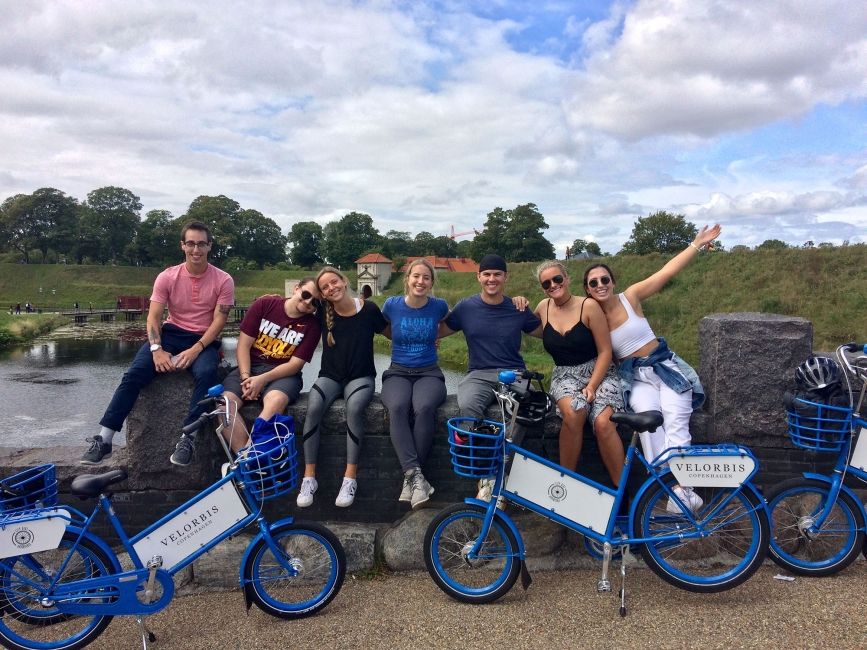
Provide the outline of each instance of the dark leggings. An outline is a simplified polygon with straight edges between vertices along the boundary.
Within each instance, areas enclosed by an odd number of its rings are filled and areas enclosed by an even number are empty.
[[[302,437],[306,464],[316,464],[320,439],[320,424],[325,413],[336,398],[342,395],[345,401],[347,432],[347,464],[357,465],[364,433],[365,412],[374,392],[374,377],[362,377],[343,384],[326,377],[319,377],[309,391],[308,402]]]
[[[383,381],[381,399],[389,411],[390,433],[392,442],[404,472],[416,468],[420,468],[427,458],[433,443],[437,409],[446,399],[446,390],[444,380],[440,377],[403,375],[390,373]]]

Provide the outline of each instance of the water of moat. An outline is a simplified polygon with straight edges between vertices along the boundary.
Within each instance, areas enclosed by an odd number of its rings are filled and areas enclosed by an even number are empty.
[[[72,325],[61,328],[30,344],[0,351],[0,447],[18,447],[85,446],[84,439],[99,431],[98,423],[123,373],[146,337],[142,325],[88,324],[81,326]],[[303,373],[305,391],[309,389],[318,374],[320,350],[317,350],[311,362],[305,366]],[[223,340],[223,348],[227,363],[234,365],[237,337],[229,333]],[[389,365],[390,357],[378,353],[375,358],[378,373],[376,391],[381,390],[381,374]],[[461,373],[444,369],[448,393],[455,393]],[[115,437],[116,444],[125,445],[125,432]]]

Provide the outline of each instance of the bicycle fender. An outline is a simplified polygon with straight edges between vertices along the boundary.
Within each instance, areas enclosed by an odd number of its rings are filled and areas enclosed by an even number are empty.
[[[248,561],[257,543],[265,537],[261,529],[251,540],[247,547],[239,565],[239,584],[245,597],[245,607],[248,612],[252,605],[252,587],[245,581],[244,574]],[[291,516],[269,524],[268,531],[277,531],[285,527],[295,523],[295,518]]]
[[[519,557],[523,560],[525,557],[525,546],[520,532],[514,522],[504,511],[497,508],[495,511],[495,516],[499,521],[507,526],[512,532],[518,544],[518,549]],[[478,506],[486,510],[489,503],[472,497],[463,499],[465,504]]]
[[[830,485],[832,484],[832,479],[825,475],[806,472],[801,474],[806,478],[814,480]],[[862,504],[861,498],[850,488],[843,483],[842,483],[840,487],[841,492],[845,492],[849,496],[858,504]],[[863,514],[865,515],[865,519],[867,519],[867,509],[862,506]]]

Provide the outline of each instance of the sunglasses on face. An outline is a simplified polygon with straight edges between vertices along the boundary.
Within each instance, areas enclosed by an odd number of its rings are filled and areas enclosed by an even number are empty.
[[[558,285],[562,285],[564,281],[564,276],[558,274],[549,279],[541,281],[541,286],[543,290],[547,291],[551,287],[552,283]]]
[[[601,277],[592,279],[588,281],[588,286],[591,288],[596,288],[600,283],[605,286],[609,285],[612,279],[608,276],[603,276]]]
[[[306,290],[302,290],[300,294],[301,300],[307,302],[309,302],[316,298],[315,297],[310,291]]]

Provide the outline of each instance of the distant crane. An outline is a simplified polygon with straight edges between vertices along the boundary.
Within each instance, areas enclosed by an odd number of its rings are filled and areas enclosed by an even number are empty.
[[[450,232],[448,236],[451,240],[456,240],[457,237],[466,236],[464,235],[474,234],[478,235],[479,231],[475,229],[469,231],[459,232],[455,232],[454,226],[452,224],[450,227]]]

